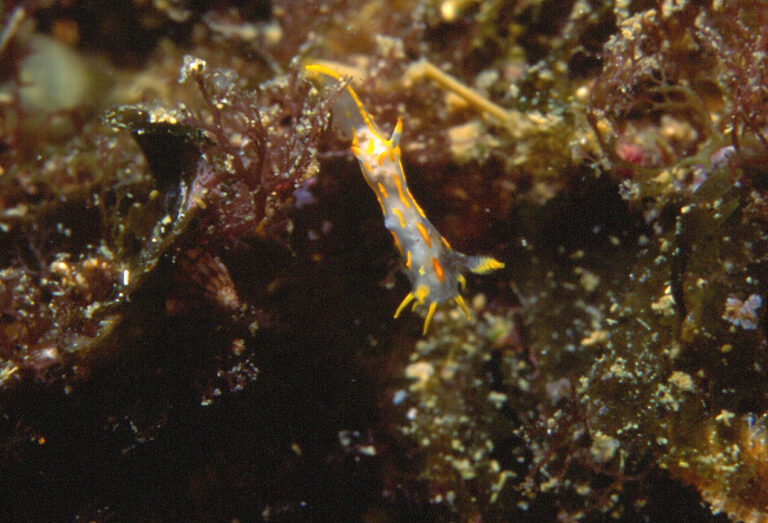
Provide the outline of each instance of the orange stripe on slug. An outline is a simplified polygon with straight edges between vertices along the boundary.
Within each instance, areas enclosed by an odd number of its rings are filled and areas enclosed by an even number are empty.
[[[373,122],[371,117],[365,109],[357,94],[349,84],[344,88],[351,97],[366,125],[370,132],[382,141],[386,141],[386,138],[381,135]],[[329,67],[319,64],[305,64],[305,70],[315,74],[323,74],[332,78],[338,83],[342,83],[345,79],[340,74]]]
[[[396,173],[394,177],[394,179],[399,195],[401,201],[406,208],[411,208],[410,204],[406,198],[403,189],[402,183]]]
[[[426,229],[421,223],[417,222],[416,225],[419,232],[427,245],[428,249],[432,247],[431,242],[428,231]]]
[[[399,240],[399,239],[396,234],[392,231],[390,231],[394,240],[394,242],[397,248],[401,255],[402,257],[403,253],[403,249]]]
[[[368,176],[365,176],[365,171],[363,171],[364,176],[363,177],[370,188],[373,192],[381,208],[382,212],[385,217],[387,216],[387,211],[384,203],[379,193],[375,189],[372,182]],[[385,196],[386,199],[386,193]]]
[[[436,257],[433,257],[432,259],[434,271],[441,283],[444,282],[444,273],[443,268],[439,261]]]
[[[442,243],[443,243],[446,248],[451,249],[451,247],[447,239],[446,238],[441,236]]]
[[[386,211],[386,208],[382,200],[379,196],[378,194],[374,193],[378,202],[380,205],[382,212],[382,213],[385,217],[387,213]]]
[[[368,143],[367,150],[367,154],[369,154],[369,155],[373,153],[375,149],[375,143],[373,139],[370,139]]]
[[[389,199],[388,194],[385,187],[384,186],[381,182],[378,182],[377,185],[380,192],[384,199]]]
[[[409,188],[406,188],[407,193],[409,197],[413,202],[414,206],[419,214],[422,218],[426,218],[426,216],[423,210],[418,203],[412,194]]]
[[[399,208],[392,208],[393,212],[397,215],[400,221],[401,228],[405,229],[405,220],[403,215]]]
[[[410,271],[412,262],[411,261],[411,254],[410,249],[408,252],[407,250],[407,255],[405,264],[408,269],[409,269]]]

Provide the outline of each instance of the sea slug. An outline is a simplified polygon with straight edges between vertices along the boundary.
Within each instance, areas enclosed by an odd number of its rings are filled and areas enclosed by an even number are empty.
[[[306,66],[307,75],[329,86],[343,89],[333,106],[333,120],[352,141],[351,150],[359,162],[364,178],[376,196],[384,215],[385,222],[404,261],[404,269],[413,287],[394,313],[395,319],[415,299],[414,307],[427,304],[428,308],[423,331],[425,335],[438,304],[453,299],[470,318],[469,310],[459,291],[459,285],[464,289],[467,284],[462,272],[466,270],[482,274],[505,267],[502,262],[488,256],[469,256],[453,250],[448,242],[431,223],[409,190],[402,164],[399,144],[403,126],[399,117],[391,138],[386,138],[362,104],[358,96],[339,73],[324,65],[312,64]]]

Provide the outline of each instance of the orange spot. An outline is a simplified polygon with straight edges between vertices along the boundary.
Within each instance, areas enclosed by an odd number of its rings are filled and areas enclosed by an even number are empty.
[[[429,236],[428,232],[424,226],[420,223],[417,222],[416,226],[422,237],[427,245],[428,248],[431,248],[431,240]]]
[[[405,229],[405,221],[402,213],[399,209],[395,208],[393,208],[393,212],[397,215],[400,221],[401,228]]]
[[[444,273],[443,268],[439,261],[436,257],[433,257],[432,260],[435,273],[440,281],[440,282],[444,282]]]
[[[368,143],[367,150],[367,152],[369,155],[373,153],[375,149],[375,143],[373,139],[370,139]]]
[[[408,250],[407,255],[406,261],[405,264],[406,266],[410,271],[412,262],[411,261],[411,252],[409,251]]]
[[[371,174],[372,172],[372,170],[370,164],[367,162],[363,162],[363,166],[365,171],[366,171],[366,174]]]
[[[447,239],[446,238],[441,236],[442,243],[443,243],[446,248],[451,249],[451,247]]]

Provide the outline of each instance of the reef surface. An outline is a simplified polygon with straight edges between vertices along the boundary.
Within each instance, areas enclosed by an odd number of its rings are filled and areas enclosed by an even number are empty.
[[[604,0],[363,0],[358,2],[127,0],[116,2],[38,0],[0,3],[0,490],[3,514],[14,520],[608,521],[768,521],[768,31],[768,11],[760,0]],[[469,320],[459,308],[439,307],[426,336],[417,311],[391,317],[410,286],[376,201],[330,114],[338,91],[318,89],[303,73],[306,62],[327,64],[345,76],[387,136],[403,118],[402,159],[412,192],[438,230],[461,252],[491,255],[507,265],[494,275],[467,277]]]

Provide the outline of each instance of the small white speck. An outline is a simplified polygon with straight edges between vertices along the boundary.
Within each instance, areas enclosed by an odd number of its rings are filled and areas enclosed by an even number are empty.
[[[393,396],[393,400],[392,400],[394,405],[398,405],[403,402],[406,398],[408,394],[403,390],[401,389],[394,392]]]

